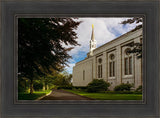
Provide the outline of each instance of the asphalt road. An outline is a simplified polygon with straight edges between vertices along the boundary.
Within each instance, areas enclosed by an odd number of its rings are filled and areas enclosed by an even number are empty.
[[[44,97],[41,99],[39,100],[93,100],[93,99],[78,95],[72,93],[67,91],[61,90],[54,90],[50,93],[52,94],[48,94],[50,95]]]

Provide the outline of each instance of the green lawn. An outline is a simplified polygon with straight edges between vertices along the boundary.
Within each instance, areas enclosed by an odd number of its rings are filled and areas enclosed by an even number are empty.
[[[98,100],[142,100],[142,94],[123,94],[109,93],[90,93],[82,91],[72,90],[66,90],[65,88],[66,91],[71,92],[75,94],[77,94],[83,96],[84,96]]]
[[[18,100],[35,100],[40,97],[45,95],[51,92],[51,90],[47,90],[45,91],[36,91],[32,94],[26,93],[28,92],[24,93],[18,93]]]

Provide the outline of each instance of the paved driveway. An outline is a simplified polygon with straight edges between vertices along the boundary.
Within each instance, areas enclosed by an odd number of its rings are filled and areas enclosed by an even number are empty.
[[[39,100],[93,100],[93,99],[78,95],[72,93],[67,91],[61,90],[54,90],[50,93],[52,94],[48,94],[50,95],[44,97],[41,99]]]

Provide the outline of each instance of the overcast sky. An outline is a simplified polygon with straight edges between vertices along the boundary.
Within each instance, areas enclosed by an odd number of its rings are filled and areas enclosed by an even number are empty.
[[[113,18],[79,18],[78,20],[82,21],[82,22],[78,27],[76,31],[77,33],[78,38],[76,39],[81,46],[77,46],[68,53],[72,56],[72,59],[70,59],[68,64],[69,66],[70,67],[66,67],[66,71],[72,74],[72,69],[75,64],[76,63],[86,58],[87,54],[89,51],[89,42],[91,39],[92,28],[92,24],[94,25],[94,29],[95,39],[97,42],[97,47],[98,47],[112,40],[129,31],[135,28],[136,24],[129,24],[125,25],[121,24],[120,23],[126,19],[128,18],[123,17],[125,18],[115,18],[111,17]]]

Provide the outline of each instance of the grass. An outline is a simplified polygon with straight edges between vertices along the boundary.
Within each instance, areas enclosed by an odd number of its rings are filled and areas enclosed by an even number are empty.
[[[51,92],[51,90],[47,90],[43,91],[34,91],[33,94],[30,94],[27,92],[18,93],[18,100],[35,100],[40,97],[45,95]]]
[[[82,91],[74,90],[66,90],[65,88],[66,91],[71,92],[75,94],[77,94],[83,96],[84,96],[98,100],[142,100],[142,94],[122,94],[116,93],[118,94],[112,93],[90,93]]]

